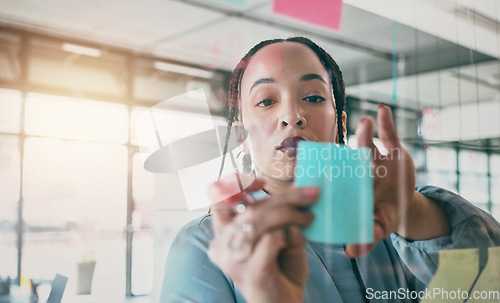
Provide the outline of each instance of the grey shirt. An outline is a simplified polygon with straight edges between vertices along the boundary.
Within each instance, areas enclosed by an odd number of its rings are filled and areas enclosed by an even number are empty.
[[[490,215],[471,204],[461,197],[447,190],[430,186],[415,188],[421,193],[442,206],[448,216],[451,227],[451,235],[423,241],[409,241],[394,233],[387,238],[379,242],[371,252],[360,258],[350,259],[345,256],[342,246],[317,243],[307,243],[306,247],[310,272],[308,278],[303,302],[379,302],[375,299],[367,300],[367,293],[373,291],[424,290],[436,271],[438,262],[438,251],[444,249],[500,246],[500,224]],[[216,266],[210,261],[207,255],[208,246],[213,236],[212,229],[212,219],[210,215],[206,215],[189,223],[182,228],[171,247],[166,264],[160,302],[212,302],[217,303],[245,301],[230,279]],[[398,302],[412,302],[412,299],[403,299]]]

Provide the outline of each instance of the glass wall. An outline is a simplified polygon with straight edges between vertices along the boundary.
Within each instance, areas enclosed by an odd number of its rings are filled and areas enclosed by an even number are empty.
[[[17,259],[16,236],[17,214],[20,186],[20,169],[19,164],[20,160],[19,143],[19,137],[11,135],[0,135],[0,184],[2,184],[2,190],[0,190],[0,261],[0,276],[6,276],[17,277]]]
[[[125,290],[125,245],[124,228],[126,224],[127,204],[127,147],[128,111],[125,105],[73,98],[29,93],[25,103],[25,130],[23,166],[23,217],[25,230],[22,255],[22,272],[25,277],[42,280],[52,279],[57,272],[69,277],[65,298],[91,291],[96,300],[106,300],[123,297]],[[93,267],[92,289],[85,290],[85,276],[84,269],[85,265]]]
[[[458,154],[459,158],[459,165],[460,179],[459,190],[461,195],[479,207],[489,212],[490,210],[488,205],[489,199],[488,160],[488,156],[486,153],[470,150],[460,150]]]
[[[428,146],[426,149],[426,159],[427,177],[426,184],[438,186],[449,190],[458,193],[457,165],[457,155],[455,150],[451,148],[432,147]]]
[[[497,220],[500,220],[500,155],[496,154],[492,154],[490,157],[490,172],[491,176],[490,180],[491,196],[491,201],[492,203],[491,207],[491,211]]]
[[[225,117],[222,93],[227,74],[217,73],[215,77],[207,80],[157,70],[153,67],[156,59],[112,50],[103,51],[96,57],[66,52],[60,40],[0,32],[0,37],[5,51],[0,52],[0,197],[0,276],[18,277],[18,262],[25,277],[41,280],[52,279],[56,272],[70,277],[65,295],[70,301],[80,294],[89,294],[94,302],[110,302],[125,295],[141,295],[157,291],[158,286],[153,283],[161,278],[161,270],[154,265],[162,264],[169,244],[182,224],[204,212],[188,212],[178,176],[168,176],[150,173],[144,169],[140,143],[133,125],[141,113],[164,100],[194,89],[203,88],[212,115]],[[479,207],[491,212],[500,220],[500,154],[415,144],[408,147],[416,164],[418,184],[437,185],[461,194]],[[192,101],[173,103],[165,110],[166,126],[174,130],[171,140],[200,131],[197,126],[209,126],[213,120],[198,115],[204,104]],[[350,133],[354,132],[355,122],[363,111],[358,107],[349,112]],[[349,145],[356,147],[356,138],[349,135]],[[144,140],[158,140],[151,132]],[[190,127],[178,128],[178,123],[187,123]],[[383,150],[382,143],[376,139],[376,144]],[[22,221],[17,220],[22,213]]]
[[[50,281],[58,273],[69,277],[64,300],[77,303],[83,297],[93,302],[122,302],[125,295],[142,295],[151,293],[159,271],[154,266],[159,257],[155,253],[153,227],[161,230],[164,219],[158,220],[157,209],[162,207],[157,200],[166,198],[157,192],[163,192],[164,183],[155,179],[153,173],[145,171],[133,123],[140,113],[164,100],[192,89],[203,88],[212,114],[223,115],[223,108],[216,94],[221,89],[223,76],[216,72],[213,79],[200,79],[178,74],[162,72],[154,69],[155,58],[136,57],[132,54],[97,47],[99,55],[91,56],[65,51],[65,41],[26,34],[4,32],[0,31],[2,50],[0,54],[0,185],[0,278],[10,277],[18,283],[21,277],[41,281]],[[203,104],[193,102],[189,104],[173,104],[172,108],[189,114],[203,108]],[[23,229],[19,229],[18,219],[21,214]],[[26,46],[22,53],[21,44]]]

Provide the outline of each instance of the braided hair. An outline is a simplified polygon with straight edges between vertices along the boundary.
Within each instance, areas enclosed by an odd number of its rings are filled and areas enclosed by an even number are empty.
[[[337,131],[339,140],[339,144],[345,144],[342,121],[342,115],[345,105],[345,87],[342,73],[338,65],[332,57],[322,48],[308,38],[298,36],[285,39],[272,39],[262,41],[249,50],[247,54],[242,58],[235,68],[230,79],[228,93],[228,102],[229,110],[228,121],[223,152],[223,157],[219,173],[219,178],[222,174],[229,141],[231,128],[234,122],[238,120],[241,104],[238,102],[239,98],[241,82],[244,72],[252,56],[265,46],[276,43],[285,42],[296,42],[305,45],[314,51],[325,68],[330,78],[333,89],[337,119]]]

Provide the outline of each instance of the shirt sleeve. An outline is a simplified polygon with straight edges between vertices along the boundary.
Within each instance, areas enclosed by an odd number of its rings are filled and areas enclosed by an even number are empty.
[[[181,229],[174,241],[170,249],[166,262],[160,298],[160,303],[181,302],[196,302],[231,303],[236,302],[233,283],[229,281],[221,270],[210,261],[207,253],[209,244],[212,238],[211,217],[207,215],[189,223]]]
[[[421,241],[410,241],[402,237],[395,232],[391,234],[393,244],[401,259],[413,274],[427,286],[437,269],[438,261],[438,251],[446,249],[477,248],[500,246],[500,223],[494,219],[491,215],[476,207],[463,198],[456,194],[441,188],[430,186],[424,186],[422,187],[416,187],[417,191],[440,205],[445,211],[450,222],[451,231],[450,235]]]

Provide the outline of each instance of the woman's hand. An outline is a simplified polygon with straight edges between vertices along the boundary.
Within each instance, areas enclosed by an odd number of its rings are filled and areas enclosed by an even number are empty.
[[[237,190],[238,184],[233,177],[214,183],[209,190],[209,195],[212,202],[213,227],[214,237],[209,248],[209,256],[213,263],[220,267],[224,272],[235,284],[248,302],[302,302],[308,271],[307,257],[305,247],[306,240],[301,233],[300,227],[307,226],[313,221],[313,214],[303,211],[303,208],[311,205],[318,197],[318,188],[295,188],[284,193],[275,194],[258,202],[254,202],[244,193]],[[264,184],[262,180],[256,180],[244,191],[249,192],[262,189]],[[240,179],[254,178],[244,175],[240,175]],[[229,193],[240,192],[228,198]]]
[[[380,104],[378,111],[377,120],[379,136],[387,151],[387,155],[382,155],[373,142],[373,121],[369,118],[361,118],[356,130],[358,145],[371,148],[375,174],[374,183],[374,242],[370,244],[356,245],[347,245],[345,254],[350,257],[359,257],[370,251],[381,240],[389,236],[392,232],[396,231],[403,236],[418,240],[428,239],[449,233],[448,220],[442,209],[419,193],[415,191],[415,170],[412,158],[408,151],[403,147],[397,135],[390,108]]]

